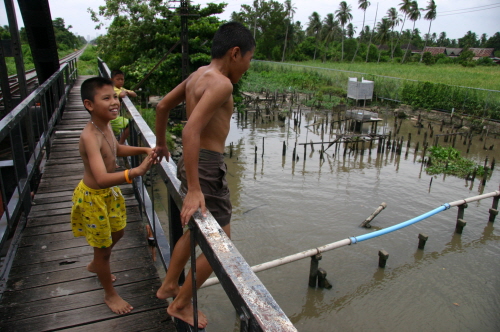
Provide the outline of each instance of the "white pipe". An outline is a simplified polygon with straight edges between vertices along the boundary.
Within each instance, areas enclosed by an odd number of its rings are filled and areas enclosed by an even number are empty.
[[[251,269],[254,273],[262,271],[282,265],[296,261],[301,259],[313,256],[317,254],[338,248],[344,246],[351,244],[351,240],[348,238],[339,241],[316,248],[307,250],[302,252],[291,255],[274,260],[251,267]],[[201,287],[202,288],[214,285],[219,283],[218,277],[214,277],[205,281]]]
[[[500,195],[500,191],[495,191],[486,194],[475,196],[452,202],[448,203],[451,206],[457,206],[470,202],[476,201],[487,198],[492,197],[498,196]]]

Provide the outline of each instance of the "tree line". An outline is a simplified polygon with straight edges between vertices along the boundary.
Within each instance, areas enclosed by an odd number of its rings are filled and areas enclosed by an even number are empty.
[[[423,53],[411,57],[411,46],[422,51],[427,46],[436,46],[467,49],[474,47],[494,48],[497,52],[500,51],[500,31],[489,37],[485,34],[479,35],[469,30],[461,39],[450,39],[444,31],[438,34],[430,31],[437,14],[437,6],[434,0],[429,0],[425,8],[420,8],[417,1],[402,0],[398,8],[393,7],[372,26],[366,24],[366,9],[372,5],[369,0],[358,0],[359,9],[363,10],[363,23],[359,33],[353,23],[352,7],[345,1],[341,1],[334,13],[328,13],[322,18],[317,12],[313,12],[305,26],[299,21],[293,19],[296,9],[291,0],[286,0],[282,3],[278,1],[254,0],[253,5],[241,5],[241,11],[231,13],[231,19],[244,23],[252,30],[257,41],[257,51],[255,57],[263,59],[277,61],[295,60],[296,61],[320,59],[324,61],[362,61],[369,62],[390,61],[405,62],[414,61],[423,62]],[[414,24],[421,19],[429,21],[428,31],[423,34]]]

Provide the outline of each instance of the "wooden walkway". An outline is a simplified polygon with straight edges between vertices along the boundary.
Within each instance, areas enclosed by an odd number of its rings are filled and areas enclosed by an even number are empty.
[[[144,225],[140,216],[137,202],[134,197],[132,185],[120,185],[127,204],[128,223],[124,236],[114,249],[111,258],[111,268],[117,279],[115,286],[119,294],[135,308],[130,314],[119,316],[110,311],[103,301],[103,291],[96,276],[86,270],[86,265],[92,260],[93,250],[83,238],[73,238],[70,226],[71,197],[74,188],[83,176],[83,168],[78,149],[79,135],[89,117],[80,100],[80,84],[88,77],[80,76],[73,89],[62,120],[57,127],[50,157],[45,165],[42,179],[35,196],[34,205],[29,215],[9,277],[6,291],[0,301],[0,331],[48,331],[52,330],[81,331],[175,331],[174,324],[166,312],[167,303],[156,298],[155,293],[161,283],[148,250]]]

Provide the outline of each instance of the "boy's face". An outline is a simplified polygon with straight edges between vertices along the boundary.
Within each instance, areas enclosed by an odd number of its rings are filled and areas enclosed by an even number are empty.
[[[112,79],[112,81],[115,87],[120,88],[122,88],[124,84],[124,75],[122,74],[116,74]]]
[[[109,121],[117,118],[119,111],[119,107],[120,105],[118,97],[116,93],[111,85],[106,85],[96,90],[93,101],[86,99],[84,100],[84,104],[86,108],[90,113],[92,117],[98,118],[104,121]]]
[[[243,56],[238,46],[237,48],[236,47],[237,51],[233,56],[234,60],[234,75],[232,75],[231,80],[232,83],[235,84],[239,81],[245,72],[249,69],[251,60],[252,60],[254,54],[255,48],[251,49],[253,50],[247,51]]]

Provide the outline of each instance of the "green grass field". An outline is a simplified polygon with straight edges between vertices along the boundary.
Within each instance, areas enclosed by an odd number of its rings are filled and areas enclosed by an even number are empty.
[[[488,66],[464,67],[457,64],[428,66],[424,64],[405,64],[403,65],[395,63],[349,63],[311,61],[307,62],[290,62],[297,65],[315,67],[338,70],[350,71],[375,75],[387,76],[429,82],[477,88],[500,91],[500,65],[492,66]],[[365,79],[371,79],[368,75]]]

